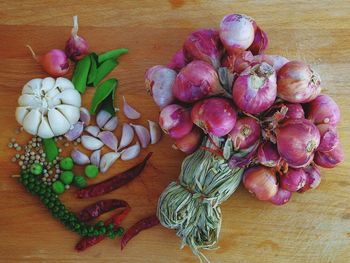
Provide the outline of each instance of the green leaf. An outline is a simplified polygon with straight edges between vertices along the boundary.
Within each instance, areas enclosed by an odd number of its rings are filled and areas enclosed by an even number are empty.
[[[107,52],[103,53],[98,56],[98,63],[101,63],[109,59],[116,59],[120,56],[128,52],[128,49],[124,48],[119,48],[121,49],[117,49],[111,50]]]
[[[77,90],[81,93],[84,93],[86,89],[86,85],[89,72],[91,63],[91,60],[89,55],[86,55],[86,56],[77,62],[75,68],[72,79],[72,81],[76,90]]]
[[[97,72],[95,78],[93,82],[93,85],[96,87],[100,81],[110,73],[118,64],[118,63],[116,60],[110,59],[105,61],[97,68]]]
[[[97,110],[101,109],[105,110],[109,112],[113,115],[115,115],[114,105],[115,91],[118,83],[117,79],[112,78],[105,81],[96,89],[94,96],[92,100],[90,112],[93,114],[96,114]]]
[[[97,61],[98,57],[96,53],[92,52],[89,56],[90,56],[90,63],[91,61],[90,69],[88,75],[87,84],[88,86],[92,86],[97,74]]]
[[[54,139],[55,138],[51,138],[49,139],[43,139],[43,148],[46,155],[46,160],[49,162],[51,162],[56,159],[56,158],[59,154],[58,148]]]

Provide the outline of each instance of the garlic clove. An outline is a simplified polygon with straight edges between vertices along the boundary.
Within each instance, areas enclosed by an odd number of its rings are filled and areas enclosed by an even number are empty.
[[[23,94],[19,97],[18,102],[18,104],[21,106],[29,106],[33,108],[37,108],[41,106],[41,102],[35,95]]]
[[[63,104],[68,104],[73,106],[80,107],[81,105],[81,97],[78,91],[74,89],[66,89],[57,96],[55,96],[61,100]]]
[[[73,141],[78,138],[82,134],[83,130],[83,123],[81,122],[77,122],[72,126],[70,130],[65,133],[64,136],[68,141]],[[40,131],[40,128],[39,129]]]
[[[90,160],[88,156],[80,151],[76,149],[73,149],[71,152],[71,157],[73,160],[75,164],[81,165],[85,165],[90,163]]]
[[[103,130],[112,131],[113,131],[117,128],[118,122],[118,118],[115,116],[113,117],[104,125]]]
[[[129,147],[122,151],[121,155],[121,159],[125,161],[130,160],[136,158],[139,154],[141,149],[140,146],[139,142],[137,142],[137,143]]]
[[[42,79],[40,78],[36,78],[31,80],[25,84],[22,90],[22,94],[34,94],[39,90],[40,90],[42,83]]]
[[[62,77],[58,77],[56,80],[54,87],[59,89],[61,91],[68,89],[74,89],[74,85],[69,79]]]
[[[90,162],[98,167],[99,167],[101,156],[101,150],[97,150],[93,152],[90,157]]]
[[[23,128],[29,133],[33,135],[36,135],[41,121],[41,114],[38,109],[32,109],[26,116],[23,121]]]
[[[54,137],[54,134],[48,122],[48,120],[46,116],[42,116],[41,122],[37,133],[39,137],[46,139],[46,138],[50,138]]]
[[[150,133],[148,129],[141,125],[137,125],[131,124],[131,125],[134,129],[141,144],[142,148],[146,148],[149,145],[150,141]]]
[[[162,133],[160,126],[156,122],[149,120],[148,119],[150,134],[151,140],[151,144],[155,144],[161,139]]]
[[[84,148],[88,149],[89,150],[95,150],[100,149],[103,145],[103,143],[98,139],[94,137],[87,135],[83,135],[81,138],[81,142]]]
[[[97,137],[103,142],[106,146],[115,151],[117,151],[118,147],[118,140],[114,134],[110,131],[103,131],[99,133]]]
[[[22,125],[23,123],[23,121],[25,117],[29,112],[29,107],[17,107],[16,110],[15,114],[17,122]]]
[[[100,128],[96,126],[92,125],[88,126],[85,129],[85,131],[89,133],[91,135],[95,137],[97,137],[100,131]]]
[[[116,152],[109,152],[102,156],[100,163],[100,171],[103,173],[105,173],[116,160],[120,157],[120,153]]]
[[[124,105],[123,110],[126,117],[130,119],[137,119],[141,117],[141,114],[132,107],[127,103],[125,98],[123,95],[123,99]]]
[[[54,89],[55,83],[55,79],[51,77],[47,77],[43,79],[42,82],[41,90],[45,92],[46,93],[50,91],[52,89]]]
[[[134,131],[132,127],[127,123],[124,123],[123,125],[122,132],[122,136],[118,150],[119,149],[121,149],[129,145],[132,141],[134,137]]]
[[[86,127],[87,126],[91,123],[90,122],[91,119],[89,111],[86,108],[82,107],[80,109],[80,119]]]
[[[102,129],[106,123],[110,120],[112,116],[109,112],[102,110],[100,111],[99,111],[96,117],[96,122],[98,126]]]
[[[63,104],[59,105],[58,104],[55,108],[61,112],[64,116],[71,124],[75,124],[79,119],[80,117],[80,113],[79,108],[74,106]]]
[[[48,109],[48,118],[49,124],[52,129],[55,136],[61,135],[68,131],[69,130],[71,126],[69,122],[64,116],[64,115],[57,110],[55,109]]]

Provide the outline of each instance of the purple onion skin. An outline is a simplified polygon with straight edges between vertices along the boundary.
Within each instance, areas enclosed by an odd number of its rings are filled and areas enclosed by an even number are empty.
[[[263,63],[255,65],[244,70],[237,79],[234,83],[232,91],[233,99],[234,103],[242,110],[251,114],[256,114],[262,112],[266,110],[273,105],[276,98],[277,91],[276,84],[276,74],[273,68],[267,63],[263,62]]]
[[[267,141],[259,145],[257,156],[257,161],[261,164],[268,167],[275,167],[280,163],[281,159],[281,158],[277,150],[277,146],[271,142]]]
[[[340,110],[338,106],[334,100],[329,96],[324,94],[322,94],[308,104],[308,119],[315,123],[316,124],[330,124],[335,125],[339,122],[340,118]]]
[[[250,51],[255,55],[262,54],[268,47],[268,37],[266,33],[258,26],[256,26],[254,38],[253,42],[249,48],[247,49]]]
[[[202,60],[207,62],[211,64],[216,69],[220,67],[220,62],[222,54],[222,44],[221,44],[218,31],[213,29],[200,29],[191,33],[187,38],[183,46],[183,52],[185,57],[187,61]]]
[[[187,63],[186,62],[183,50],[182,48],[175,53],[171,59],[171,60],[167,66],[167,67],[176,71],[177,72],[179,72],[182,68],[186,66]]]
[[[317,151],[314,158],[314,162],[318,165],[325,168],[333,168],[340,164],[344,159],[344,153],[340,143],[332,150],[327,152],[323,152]]]
[[[284,174],[280,176],[280,187],[291,192],[296,192],[301,189],[305,185],[307,177],[306,174],[303,169],[297,169],[289,168],[287,173]]]
[[[224,94],[225,92],[220,83],[218,75],[216,71],[211,64],[204,61],[196,60],[190,63],[183,68],[179,73],[176,78],[173,87],[173,93],[176,98],[183,102],[192,103],[196,101],[210,96]]]
[[[320,140],[320,144],[317,149],[317,151],[323,152],[327,152],[333,150],[340,142],[338,134],[335,126],[334,125],[326,124],[317,125],[318,130],[319,128],[321,138]]]
[[[273,67],[276,72],[277,73],[285,64],[289,62],[290,61],[286,58],[282,56],[277,55],[273,55],[261,54],[262,55],[258,55],[254,56],[253,62],[258,63],[266,62],[267,63]]]
[[[305,114],[302,106],[300,105],[302,104],[294,103],[288,103],[284,105],[288,108],[288,110],[285,116],[285,119],[292,119],[305,118]]]
[[[77,36],[73,36],[73,35],[67,40],[65,48],[65,52],[67,56],[68,57],[74,61],[77,61],[81,59],[86,55],[89,53],[89,46],[87,41],[82,37],[75,35]]]
[[[292,196],[292,192],[291,192],[280,187],[277,192],[269,201],[274,204],[277,205],[282,205],[286,204],[290,200]]]
[[[233,143],[234,148],[238,150],[239,149],[246,149],[250,147],[256,143],[260,138],[260,125],[258,121],[254,118],[250,117],[242,117],[237,120],[235,125],[233,129],[230,131],[229,136],[231,139]]]
[[[320,170],[315,164],[312,164],[304,168],[303,169],[306,175],[306,182],[304,186],[304,187],[297,191],[301,193],[306,191],[310,189],[314,189],[318,187],[321,181],[321,177]]]
[[[294,168],[298,168],[307,166],[312,160],[315,151],[319,145],[320,141],[320,134],[317,128],[311,121],[304,119],[289,119],[279,126],[276,130],[277,148],[280,155],[288,164],[290,166]]]

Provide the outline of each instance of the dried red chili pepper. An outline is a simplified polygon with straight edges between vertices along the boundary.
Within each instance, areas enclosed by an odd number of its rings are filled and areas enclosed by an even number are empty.
[[[142,162],[133,167],[106,180],[96,184],[88,186],[82,189],[77,192],[77,198],[86,198],[99,196],[110,192],[126,184],[131,181],[141,173],[145,166],[148,160],[153,153],[151,151],[145,158]]]
[[[121,241],[121,249],[123,249],[130,240],[143,230],[150,228],[159,224],[159,220],[156,215],[152,215],[152,216],[142,219],[129,228],[123,236],[122,240]]]
[[[113,199],[106,199],[108,200],[103,200],[97,201],[97,202],[86,207],[79,213],[78,218],[83,221],[87,221],[96,218],[102,214],[110,211],[114,209],[121,208],[129,207],[128,203],[127,202],[123,200]]]

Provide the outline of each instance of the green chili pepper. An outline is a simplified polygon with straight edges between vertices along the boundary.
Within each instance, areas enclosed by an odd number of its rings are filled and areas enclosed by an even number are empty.
[[[92,86],[94,81],[96,77],[97,71],[97,63],[98,57],[94,52],[89,54],[91,62],[91,63],[89,72],[87,81],[87,85]]]
[[[128,49],[124,48],[119,48],[121,49],[116,49],[108,51],[99,55],[98,58],[98,63],[101,63],[109,59],[116,59],[120,56],[128,52]]]
[[[96,75],[93,82],[93,86],[95,86],[96,87],[100,81],[110,73],[118,64],[117,60],[109,59],[105,61],[97,68],[97,70]]]
[[[53,138],[49,138],[51,139],[43,139],[43,146],[46,156],[46,160],[49,162],[53,162],[51,161],[55,160],[59,153],[58,148],[56,144],[56,143]]]
[[[119,82],[115,79],[109,79],[105,81],[96,89],[93,99],[92,98],[91,108],[90,110],[92,114],[96,114],[98,108],[101,108],[108,111],[109,112],[113,115],[115,115],[114,104],[115,90],[118,83]]]
[[[76,64],[72,79],[72,81],[74,85],[76,90],[77,90],[81,93],[84,93],[86,89],[86,85],[90,68],[91,62],[90,56],[88,55],[86,55],[83,59],[79,60]]]

